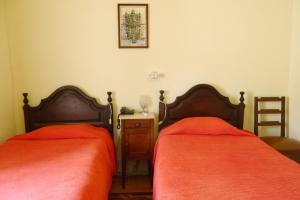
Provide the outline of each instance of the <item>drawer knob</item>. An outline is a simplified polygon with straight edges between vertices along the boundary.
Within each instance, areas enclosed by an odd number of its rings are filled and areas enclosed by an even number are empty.
[[[140,127],[142,125],[140,123],[136,123],[135,126],[136,127]]]

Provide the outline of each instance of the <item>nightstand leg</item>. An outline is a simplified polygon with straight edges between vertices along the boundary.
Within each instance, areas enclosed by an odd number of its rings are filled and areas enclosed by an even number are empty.
[[[153,173],[152,160],[148,160],[148,173],[150,178],[151,186],[153,183]]]
[[[149,176],[152,176],[152,172],[153,172],[152,168],[152,164],[151,160],[148,160],[148,172]]]
[[[123,158],[122,161],[122,187],[125,188],[126,184],[126,159]]]

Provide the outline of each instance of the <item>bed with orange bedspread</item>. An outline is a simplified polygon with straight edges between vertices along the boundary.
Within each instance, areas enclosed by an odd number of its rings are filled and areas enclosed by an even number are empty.
[[[300,199],[300,165],[282,155],[264,143],[253,134],[242,130],[243,129],[245,101],[244,92],[240,92],[239,104],[233,104],[228,97],[224,96],[213,86],[206,84],[200,84],[191,88],[184,94],[176,98],[174,102],[169,104],[165,103],[164,91],[160,90],[159,115],[159,127],[161,131],[157,141],[154,156],[154,200],[196,200],[203,199],[208,200],[212,199],[223,200],[241,199],[245,200],[260,199],[286,199],[293,200]]]
[[[108,131],[103,128],[97,128],[90,125],[64,125],[62,126],[51,126],[38,129],[27,134],[16,136],[0,146],[0,200],[7,200],[84,200],[103,200],[108,199],[108,195],[115,169],[114,145],[111,137]]]
[[[187,118],[173,124],[163,129],[160,134],[156,145],[154,157],[154,200],[198,200],[203,199],[208,200],[212,199],[224,200],[241,199],[245,200],[262,199],[279,200],[286,199],[293,200],[300,199],[300,165],[293,161],[285,157],[264,143],[258,138],[248,132],[237,129],[219,118]]]
[[[99,104],[96,99],[88,95],[76,86],[64,86],[57,89],[45,99],[42,99],[40,104],[36,106],[29,105],[28,93],[23,93],[25,128],[27,133],[13,137],[0,146],[0,200],[104,200],[108,199],[108,195],[112,181],[112,177],[115,171],[115,157],[113,139],[113,116],[112,93],[107,91],[107,104]]]

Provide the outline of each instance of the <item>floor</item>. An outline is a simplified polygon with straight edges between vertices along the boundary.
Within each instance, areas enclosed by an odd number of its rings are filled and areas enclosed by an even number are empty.
[[[119,178],[114,178],[109,200],[152,200],[152,181],[149,176],[132,176],[127,178],[126,186],[123,190],[121,183],[121,179]]]

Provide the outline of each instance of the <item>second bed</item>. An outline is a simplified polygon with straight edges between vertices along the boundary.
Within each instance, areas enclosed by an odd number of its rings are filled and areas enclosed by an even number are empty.
[[[244,98],[242,92],[239,105],[230,103],[229,98],[222,96],[213,86],[201,84],[194,87],[185,94],[179,97],[171,104],[165,104],[162,91],[160,106],[160,133],[156,145],[154,155],[154,200],[183,200],[216,199],[220,200],[243,199],[247,200],[254,199],[284,199],[295,200],[300,198],[300,165],[282,155],[264,143],[252,133],[241,130],[243,126]]]

